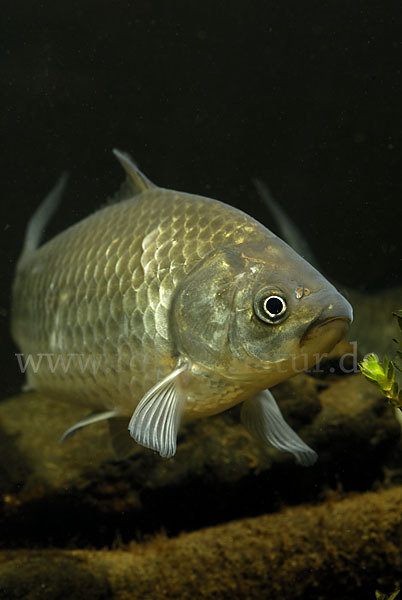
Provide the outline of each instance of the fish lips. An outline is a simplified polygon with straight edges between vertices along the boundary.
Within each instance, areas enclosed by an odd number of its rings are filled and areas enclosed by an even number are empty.
[[[304,333],[300,341],[300,347],[318,338],[328,338],[328,342],[334,347],[346,334],[352,321],[352,316],[347,316],[343,315],[326,317],[323,314],[313,321],[308,327]]]

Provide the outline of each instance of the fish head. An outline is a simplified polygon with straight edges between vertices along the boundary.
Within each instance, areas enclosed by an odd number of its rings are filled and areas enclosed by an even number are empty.
[[[175,336],[180,351],[206,368],[224,373],[229,377],[245,380],[260,380],[267,387],[315,365],[324,353],[329,352],[346,333],[353,315],[349,302],[319,272],[276,236],[272,236],[216,251],[204,259],[182,284],[173,305]]]

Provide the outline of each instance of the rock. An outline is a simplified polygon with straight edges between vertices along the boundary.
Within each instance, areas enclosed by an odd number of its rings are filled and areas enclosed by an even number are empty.
[[[82,598],[89,600],[122,600],[165,599],[198,600],[214,598],[218,600],[284,600],[320,598],[322,600],[372,598],[376,589],[392,589],[402,576],[402,534],[400,508],[402,501],[402,486],[385,491],[355,495],[342,500],[331,499],[319,506],[305,506],[287,509],[276,514],[244,519],[182,535],[174,539],[161,536],[142,544],[131,543],[126,549],[106,550],[34,550],[26,549],[0,551],[0,600],[20,599],[43,600]]]
[[[165,528],[171,534],[200,528],[212,524],[275,510],[284,503],[306,502],[324,496],[327,488],[342,486],[348,490],[364,490],[381,478],[386,457],[399,444],[400,428],[391,409],[375,388],[358,375],[318,379],[302,374],[276,388],[274,392],[288,421],[319,454],[318,464],[309,470],[296,465],[292,457],[270,448],[262,448],[253,441],[238,421],[238,409],[183,426],[175,459],[167,460],[133,443],[133,455],[121,462],[114,458],[105,422],[85,428],[61,446],[58,441],[63,431],[86,413],[86,411],[29,393],[0,403],[0,522],[2,546],[69,544],[100,546],[113,543],[117,536],[124,541]]]

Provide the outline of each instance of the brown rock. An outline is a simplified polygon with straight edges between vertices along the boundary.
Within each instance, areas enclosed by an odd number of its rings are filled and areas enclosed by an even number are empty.
[[[36,543],[40,545],[69,543],[101,545],[114,542],[117,530],[124,541],[130,539],[132,530],[140,535],[166,528],[172,533],[273,510],[284,504],[316,500],[327,488],[342,485],[346,489],[364,490],[382,477],[383,464],[390,450],[398,444],[400,428],[385,400],[360,375],[323,380],[301,375],[276,388],[274,392],[288,421],[320,455],[316,467],[305,469],[296,464],[292,457],[270,448],[262,448],[253,441],[238,421],[237,410],[190,424],[182,430],[175,459],[167,460],[133,443],[133,455],[125,461],[115,461],[104,422],[89,426],[63,445],[57,443],[64,429],[84,415],[84,411],[43,398],[36,394],[27,394],[0,403],[0,527],[3,532],[0,542],[3,547]]]
[[[319,506],[287,509],[278,514],[249,518],[170,539],[160,536],[146,544],[131,544],[127,550],[21,550],[0,552],[0,600],[27,598],[31,600],[75,599],[96,600],[107,598],[111,600],[162,600],[169,599],[192,600],[198,599],[275,600],[311,599],[332,600],[337,597],[346,600],[374,596],[374,589],[392,587],[402,576],[402,522],[401,518],[402,488],[398,487],[386,491],[356,495],[340,501],[329,501]]]

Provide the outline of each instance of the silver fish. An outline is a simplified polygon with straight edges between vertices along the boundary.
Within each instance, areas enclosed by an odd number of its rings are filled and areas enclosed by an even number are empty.
[[[60,199],[64,181],[60,182],[32,218],[28,226],[24,248],[17,266],[13,289],[12,336],[24,354],[28,389],[36,389],[43,394],[91,408],[94,412],[67,430],[65,438],[84,425],[108,418],[115,446],[125,446],[130,434],[135,441],[168,457],[175,455],[177,434],[181,421],[212,415],[242,403],[241,418],[247,429],[261,441],[293,454],[302,465],[313,464],[317,454],[288,426],[268,388],[314,365],[321,354],[329,351],[344,336],[352,319],[352,308],[342,295],[316,270],[279,238],[245,213],[219,201],[156,187],[142,174],[127,154],[114,150],[128,177],[119,194],[119,201],[99,210],[38,248],[41,232]]]

